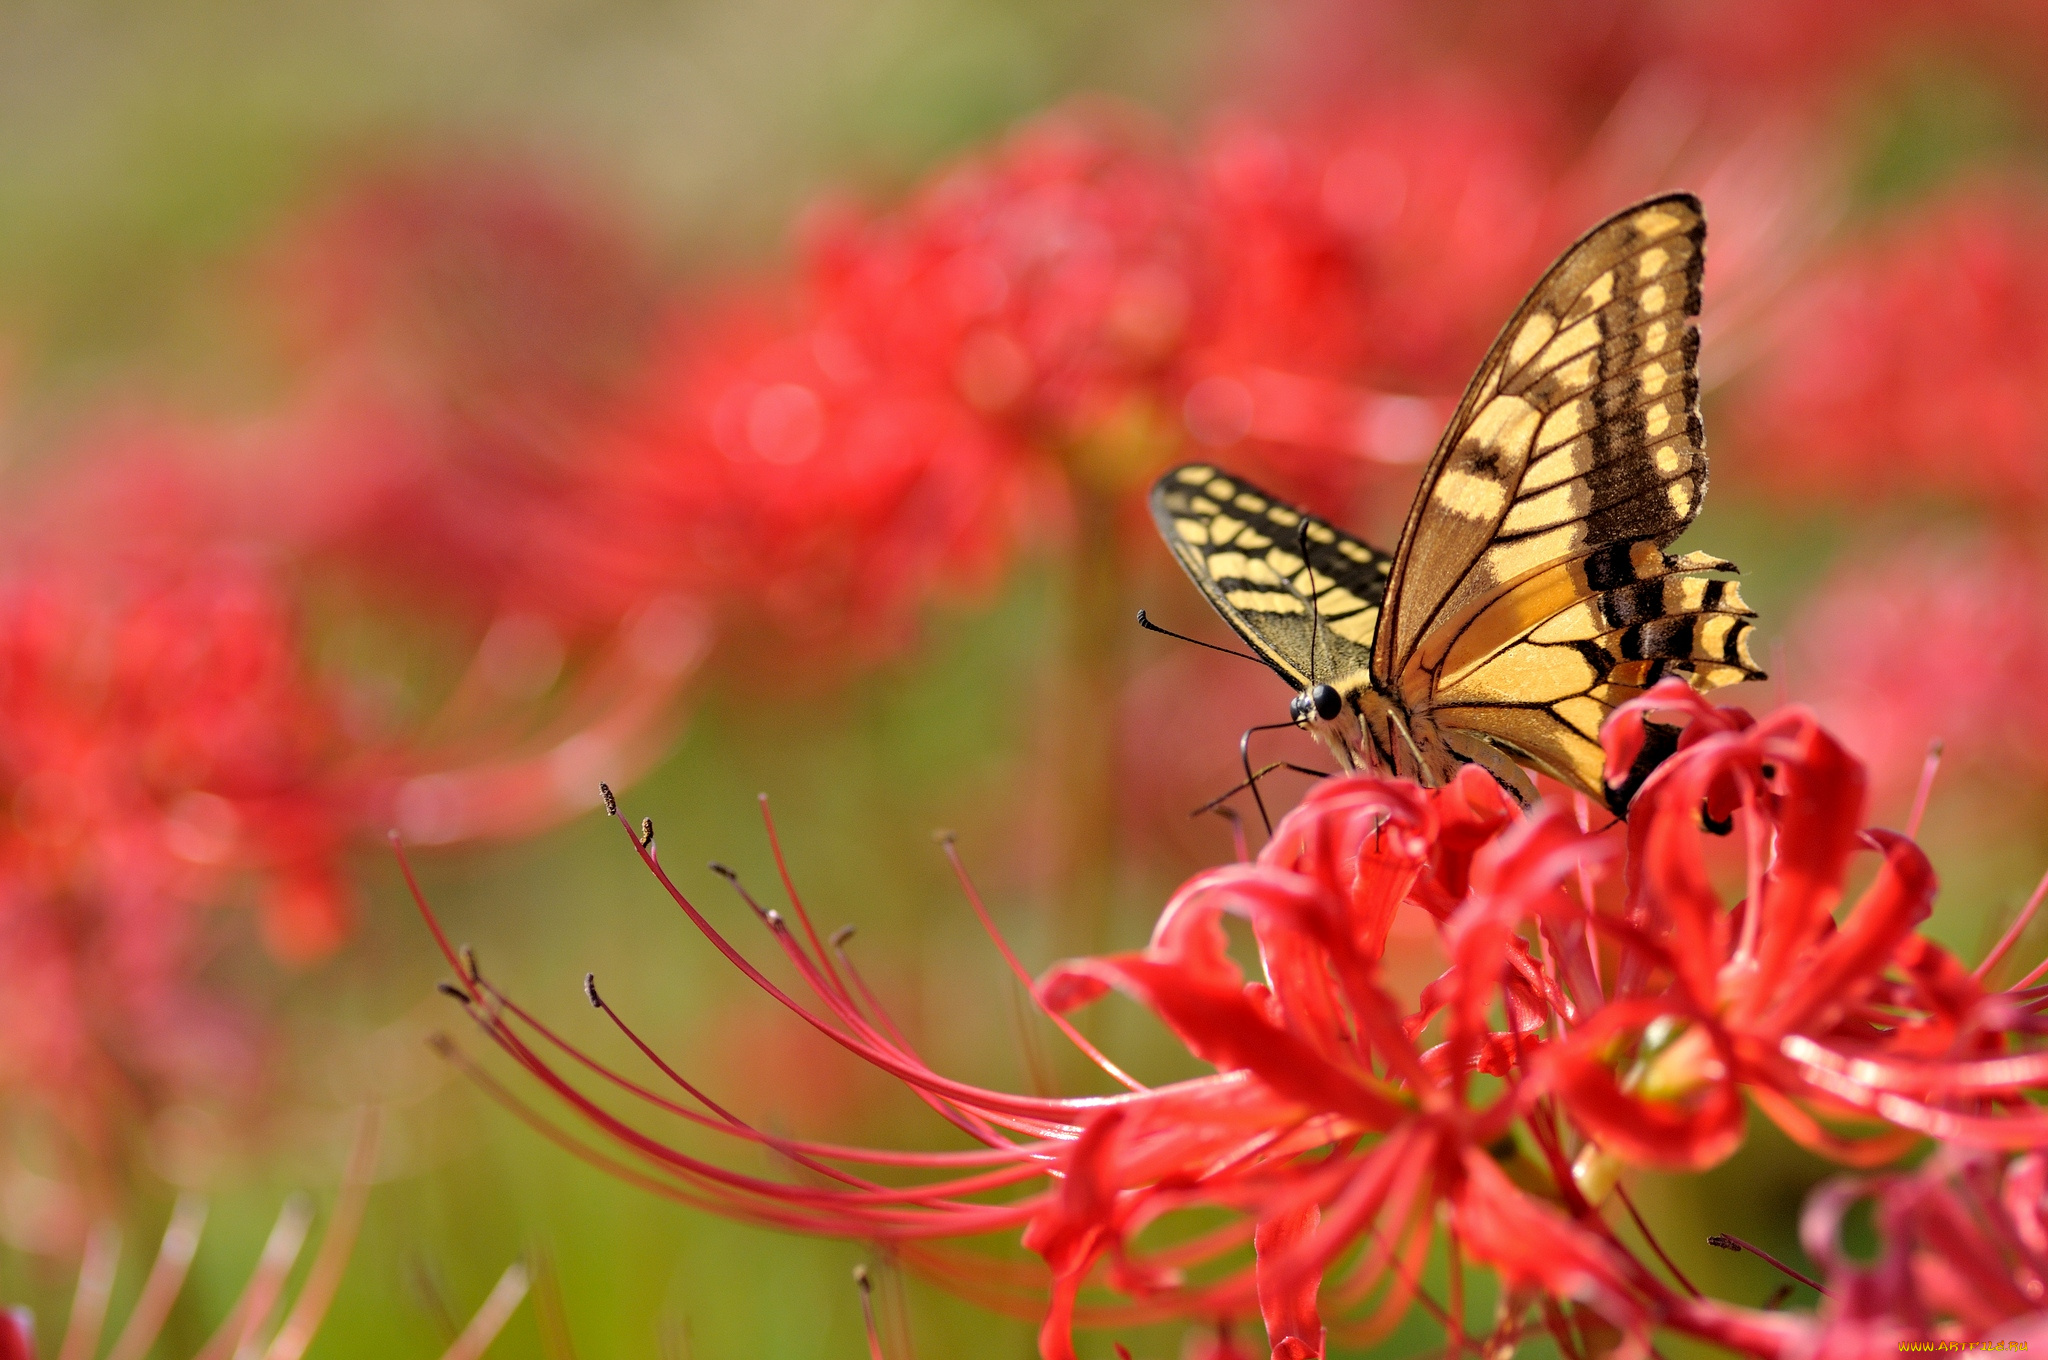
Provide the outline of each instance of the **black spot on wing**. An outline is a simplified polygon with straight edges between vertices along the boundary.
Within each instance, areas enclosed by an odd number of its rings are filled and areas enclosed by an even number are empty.
[[[1752,625],[1745,620],[1728,629],[1723,639],[1721,650],[1721,660],[1727,664],[1741,666],[1748,669],[1741,651],[1742,641]]]
[[[1583,521],[1587,543],[1610,546],[1620,541],[1652,540],[1661,546],[1675,539],[1697,514],[1704,495],[1703,470],[1697,457],[1692,467],[1667,479],[1660,479],[1647,458],[1615,480],[1619,482],[1640,479],[1641,489],[1589,512]],[[1671,500],[1671,486],[1681,483],[1689,483],[1684,512],[1677,511]]]
[[[1658,579],[1611,591],[1601,596],[1601,610],[1604,622],[1611,628],[1624,628],[1663,616],[1664,608],[1664,580]]]
[[[1622,658],[1628,660],[1643,660],[1661,658],[1685,659],[1691,657],[1695,627],[1699,616],[1694,614],[1682,614],[1676,616],[1656,619],[1629,627],[1622,633],[1619,642]]]
[[[1584,569],[1588,584],[1595,591],[1610,591],[1637,581],[1631,560],[1629,543],[1619,542],[1602,547],[1585,559]]]

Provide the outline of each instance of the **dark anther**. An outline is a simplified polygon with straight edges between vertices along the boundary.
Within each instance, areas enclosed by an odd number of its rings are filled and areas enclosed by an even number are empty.
[[[1731,833],[1734,825],[1732,812],[1725,818],[1717,819],[1711,814],[1709,802],[1703,800],[1700,810],[1700,818],[1702,826],[1707,832],[1716,836],[1725,836]]]
[[[640,844],[643,849],[651,848],[654,841],[654,825],[651,817],[644,817],[641,826]]]
[[[1707,1238],[1710,1245],[1733,1252],[1745,1252],[1758,1258],[1787,1277],[1813,1289],[1824,1297],[1830,1297],[1829,1292],[1822,1284],[1785,1263],[1761,1248],[1740,1238],[1726,1234],[1716,1234]]]
[[[931,832],[933,841],[942,846],[949,846],[955,843],[957,839],[956,833],[949,829],[938,829]]]
[[[583,984],[583,990],[592,1007],[602,1009],[603,1005],[594,982],[594,973],[587,972]]]
[[[856,934],[856,927],[851,924],[840,927],[830,938],[830,942],[835,949],[841,949]]]
[[[473,983],[481,982],[481,973],[474,949],[467,942],[457,950],[466,977]]]
[[[604,806],[608,814],[614,816],[618,815],[618,807],[616,799],[608,784],[600,783],[600,790]]]
[[[776,913],[764,909],[752,896],[741,881],[736,871],[720,862],[712,860],[707,866],[710,871],[727,880],[744,903],[760,918],[774,928],[779,926],[781,918]]]
[[[442,994],[456,1000],[466,1006],[475,1004],[471,994],[453,983],[442,981],[437,984],[437,990]]]

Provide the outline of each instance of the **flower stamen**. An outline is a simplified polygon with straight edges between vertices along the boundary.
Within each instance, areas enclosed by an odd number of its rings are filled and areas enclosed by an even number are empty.
[[[1764,1250],[1745,1240],[1728,1234],[1715,1234],[1708,1238],[1709,1245],[1737,1253],[1746,1252],[1756,1256],[1785,1275],[1813,1289],[1824,1297],[1832,1297],[1824,1286]]]

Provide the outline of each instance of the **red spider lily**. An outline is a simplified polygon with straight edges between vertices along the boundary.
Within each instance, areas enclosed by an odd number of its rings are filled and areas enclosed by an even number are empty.
[[[885,1240],[908,1262],[992,1306],[1044,1310],[1041,1353],[1069,1358],[1074,1324],[1262,1316],[1276,1357],[1323,1355],[1326,1332],[1354,1340],[1382,1334],[1418,1302],[1463,1336],[1462,1275],[1446,1305],[1421,1290],[1420,1270],[1442,1221],[1454,1257],[1498,1269],[1523,1304],[1499,1325],[1503,1345],[1541,1299],[1552,1300],[1543,1325],[1570,1334],[1564,1303],[1587,1308],[1640,1346],[1654,1327],[1671,1327],[1759,1354],[1783,1354],[1795,1333],[1788,1323],[1702,1302],[1663,1282],[1623,1247],[1572,1178],[1570,1132],[1524,1080],[1564,1003],[1558,976],[1593,970],[1584,884],[1617,850],[1557,812],[1522,820],[1499,788],[1475,769],[1440,791],[1358,776],[1324,781],[1284,822],[1256,861],[1199,874],[1171,899],[1144,951],[1061,964],[1036,985],[1041,1004],[1125,1092],[1097,1097],[1023,1097],[959,1082],[929,1068],[880,1005],[844,952],[825,948],[793,890],[788,915],[753,907],[812,994],[803,1002],[758,971],[665,876],[649,829],[637,838],[644,859],[695,926],[755,982],[826,1037],[901,1081],[979,1149],[926,1153],[872,1151],[768,1134],[704,1093],[648,1048],[590,985],[590,997],[680,1093],[672,1096],[597,1063],[490,983],[426,918],[464,984],[452,990],[491,1040],[597,1135],[599,1146],[576,1137],[446,1045],[496,1097],[576,1154],[654,1192],[756,1224]],[[1156,1088],[1131,1080],[1058,1017],[1114,988],[1152,1009],[1216,1074]],[[1410,1013],[1376,979],[1390,920],[1406,904],[1441,922],[1452,965]],[[789,1176],[742,1173],[646,1130],[648,1114],[778,1156]],[[1042,1277],[945,1245],[943,1239],[1016,1232],[1051,1272],[1048,1306]],[[1488,1150],[1520,1123],[1540,1158],[1518,1182]],[[1250,983],[1227,952],[1224,919],[1248,922],[1263,965]],[[1167,1229],[1191,1211],[1225,1209],[1235,1222],[1188,1239]],[[1086,1302],[1101,1287],[1123,1297],[1115,1306]],[[1557,941],[1570,940],[1580,959],[1561,964]],[[1504,1004],[1509,1028],[1490,1028],[1495,1006]],[[1420,1042],[1434,1021],[1443,1041]]]
[[[1136,114],[1101,106],[1077,106],[1031,121],[994,149],[939,172],[897,213],[865,220],[844,213],[825,216],[811,231],[804,271],[823,326],[843,338],[860,361],[892,369],[920,369],[953,386],[972,407],[1016,423],[1053,445],[1093,437],[1181,360],[1202,322],[1209,221],[1192,170],[1160,129],[1145,126]],[[924,305],[902,306],[906,294]]]
[[[2043,392],[2048,390],[2048,292],[2031,267],[2031,248],[2048,222],[2048,203],[2037,188],[2015,180],[1967,185],[1848,249],[1832,267],[1815,271],[1777,317],[1774,361],[1737,413],[1752,471],[1782,488],[1836,504],[1902,495],[1931,499],[1959,499],[2025,527],[2048,492],[2048,449],[2042,444]]]
[[[1143,485],[1188,435],[1212,444],[1276,442],[1356,454],[1375,452],[1360,421],[1376,412],[1373,340],[1392,340],[1368,315],[1394,271],[1384,259],[1359,259],[1320,194],[1319,166],[1300,171],[1271,131],[1243,126],[1224,133],[1192,158],[1126,110],[1077,105],[1029,122],[994,150],[942,171],[896,213],[866,219],[827,214],[811,234],[805,275],[821,335],[839,357],[885,373],[917,372],[1038,452],[1055,456],[1084,491],[1114,493]],[[1324,473],[1323,493],[1345,490],[1356,477]],[[1320,406],[1344,416],[1332,429],[1314,429]],[[1453,155],[1441,178],[1456,182],[1465,163]],[[1412,325],[1404,344],[1427,343]]]
[[[257,1074],[257,1043],[239,1018],[194,977],[209,948],[208,910],[249,890],[272,952],[299,961],[331,950],[348,930],[352,903],[337,858],[355,814],[337,757],[339,732],[331,701],[306,670],[288,611],[271,580],[249,564],[218,555],[193,559],[174,570],[112,563],[89,567],[52,560],[0,578],[0,790],[14,813],[0,836],[0,948],[11,979],[0,998],[0,1083],[15,1111],[52,1110],[93,1160],[109,1154],[114,1112],[202,1095],[235,1097]]]
[[[1742,1140],[1744,1090],[1792,1137],[1828,1155],[1865,1164],[1892,1159],[1927,1134],[1989,1149],[2034,1146],[2048,1129],[2025,1095],[2048,1080],[2048,1066],[2017,1045],[2034,1028],[2032,993],[1992,993],[1953,957],[1914,930],[1931,912],[1936,880],[1914,843],[1891,831],[1862,830],[1863,767],[1803,709],[1785,709],[1758,723],[1739,710],[1713,708],[1681,684],[1666,684],[1620,710],[1607,735],[1610,775],[1625,769],[1652,731],[1645,715],[1664,708],[1690,715],[1677,751],[1654,774],[1630,809],[1629,900],[1623,921],[1601,924],[1621,940],[1614,987],[1542,1060],[1551,1084],[1578,1125],[1609,1154],[1637,1164],[1697,1169],[1723,1160]],[[1713,885],[1706,855],[1710,824],[1733,829],[1748,849],[1745,900],[1728,910]],[[1851,855],[1862,848],[1882,856],[1877,876],[1837,924],[1834,915]],[[1843,1137],[1821,1121],[1824,1117],[1885,1125],[1863,1137]]]
[[[609,635],[576,637],[573,624],[525,608],[508,608],[481,630],[468,663],[445,692],[420,696],[431,717],[401,722],[392,703],[368,701],[398,684],[388,673],[361,677],[327,754],[341,759],[345,740],[350,794],[344,835],[368,824],[399,827],[418,843],[529,835],[561,820],[571,802],[567,791],[584,789],[599,772],[633,775],[659,757],[682,718],[679,697],[706,657],[711,639],[706,609],[671,588],[642,599],[609,622]],[[65,563],[64,571],[96,572],[83,551],[105,543],[132,580],[175,579],[192,561],[243,560],[282,610],[283,585],[335,584],[290,507],[307,487],[279,497],[277,476],[255,476],[246,465],[251,455],[274,447],[274,425],[209,426],[138,408],[77,435],[62,452],[61,470],[26,498],[15,523],[17,559]],[[258,572],[252,564],[283,560],[292,571]],[[307,471],[300,467],[281,475],[287,483]]]
[[[1454,397],[1508,312],[1573,229],[1553,194],[1564,165],[1564,146],[1539,116],[1450,82],[1415,82],[1372,92],[1282,123],[1237,116],[1214,130],[1203,151],[1203,169],[1216,204],[1223,285],[1219,318],[1200,357],[1205,368],[1249,376],[1265,370],[1392,391]],[[1438,432],[1431,428],[1411,456],[1421,456]]]
[[[367,816],[427,843],[530,834],[562,818],[565,787],[581,791],[600,772],[635,773],[667,746],[680,719],[678,697],[709,649],[707,612],[673,581],[639,581],[629,594],[591,564],[590,524],[574,509],[596,445],[652,336],[657,287],[647,259],[588,191],[530,165],[473,156],[422,157],[356,175],[281,231],[261,261],[294,350],[293,386],[282,410],[236,425],[205,426],[151,414],[75,441],[64,476],[36,504],[40,534],[63,549],[91,537],[141,543],[171,559],[226,541],[285,558],[324,584],[403,586],[408,598],[474,631],[471,662],[413,730],[357,731]]]
[[[1829,1181],[1810,1198],[1800,1229],[1806,1253],[1825,1267],[1829,1298],[1822,1306],[1811,1354],[1827,1357],[1899,1352],[1912,1343],[2048,1341],[2048,1160],[2035,1150],[2006,1161],[1979,1151],[1946,1146],[1909,1174]],[[1867,1264],[1852,1257],[1840,1242],[1843,1219],[1856,1200],[1870,1198],[1880,1243],[1877,1256]]]
[[[447,1046],[495,1096],[575,1153],[652,1191],[759,1224],[886,1240],[907,1262],[996,1307],[1044,1308],[1041,1353],[1067,1360],[1074,1325],[1178,1316],[1224,1324],[1257,1310],[1280,1360],[1324,1355],[1327,1339],[1366,1340],[1421,1305],[1464,1345],[1463,1263],[1496,1270],[1506,1302],[1488,1344],[1504,1345],[1539,1324],[1566,1350],[1641,1354],[1660,1328],[1766,1357],[1840,1353],[1845,1304],[1814,1322],[1704,1300],[1649,1239],[1675,1286],[1625,1248],[1602,1214],[1620,1163],[1699,1168],[1726,1157],[1743,1136],[1743,1092],[1803,1143],[1865,1165],[1937,1136],[1962,1149],[2035,1148],[2048,1137],[2029,1095],[2048,1080],[2048,1062],[2023,1046],[2040,1000],[2031,989],[1991,993],[1974,974],[1914,931],[1934,898],[1933,873],[1909,839],[1861,827],[1862,766],[1802,709],[1752,717],[1712,706],[1675,680],[1621,709],[1607,733],[1610,766],[1625,773],[1648,740],[1675,748],[1635,797],[1625,846],[1554,809],[1525,816],[1476,768],[1438,791],[1359,775],[1323,780],[1283,822],[1255,860],[1198,874],[1168,901],[1145,949],[1059,964],[1034,989],[1047,1014],[1125,1091],[1096,1097],[1021,1097],[950,1079],[922,1061],[842,951],[826,949],[786,876],[791,916],[752,905],[812,995],[804,1002],[757,970],[667,878],[648,826],[636,840],[645,861],[699,931],[792,1014],[910,1089],[979,1148],[960,1152],[879,1152],[770,1135],[714,1101],[653,1052],[590,987],[590,998],[682,1094],[672,1097],[592,1060],[484,979],[422,912],[465,985],[452,989],[485,1034],[598,1137],[579,1139]],[[1215,1075],[1153,1088],[1128,1077],[1059,1017],[1115,989],[1150,1009]],[[1379,970],[1392,918],[1410,907],[1437,924],[1450,964],[1409,1009],[1384,989]],[[1980,1252],[1922,1268],[1921,1296],[1943,1300],[2030,1263],[2000,1230]],[[649,1113],[779,1157],[787,1176],[741,1173],[646,1130]],[[1014,1231],[1046,1263],[1050,1300],[1034,1277],[941,1240]],[[1714,888],[1713,828],[1748,848],[1745,901],[1729,910]],[[1875,879],[1836,922],[1846,866],[1859,845],[1884,857]],[[1423,1291],[1418,1274],[1441,1223],[1451,1271],[1446,1303]],[[1232,917],[1249,927],[1260,971],[1248,981],[1224,929]],[[1624,899],[1614,907],[1592,890],[1625,853]],[[1956,1213],[1921,1207],[1924,1240],[1959,1231]],[[1193,1237],[1170,1230],[1190,1210],[1231,1216]],[[1888,1318],[1916,1327],[1903,1293]],[[1857,1137],[1835,1131],[1840,1120],[1877,1126]]]
[[[446,154],[383,167],[348,179],[329,199],[287,226],[268,253],[268,273],[301,359],[290,410],[264,434],[273,459],[260,511],[271,534],[290,534],[295,548],[328,553],[387,586],[432,582],[434,608],[462,604],[483,615],[523,612],[570,633],[606,627],[634,603],[595,596],[560,510],[651,337],[657,282],[640,250],[589,189],[530,165]]]
[[[1799,642],[1788,660],[1799,687],[1834,730],[1868,760],[1876,787],[1894,795],[1909,787],[1932,740],[1945,744],[1944,766],[2037,788],[2048,782],[2044,741],[2031,701],[2048,661],[2048,629],[2043,626],[2048,577],[2035,550],[2009,536],[1963,547],[1909,539],[1890,548],[1880,562],[1860,558],[1822,583],[1790,632]]]

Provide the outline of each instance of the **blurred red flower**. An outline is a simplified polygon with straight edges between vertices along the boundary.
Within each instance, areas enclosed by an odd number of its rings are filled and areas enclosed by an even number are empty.
[[[259,1074],[260,1035],[197,975],[219,945],[208,912],[248,892],[271,952],[297,962],[330,951],[349,929],[353,898],[338,861],[354,818],[341,768],[336,713],[303,662],[289,608],[263,571],[226,555],[197,554],[173,567],[54,561],[11,569],[0,583],[0,793],[13,815],[0,830],[0,948],[9,981],[0,998],[0,1089],[15,1112],[38,1107],[56,1116],[92,1160],[107,1155],[127,1115],[150,1112],[175,1099],[238,1098]]]
[[[1790,631],[1797,644],[1788,659],[1801,694],[1868,761],[1877,787],[1895,801],[1913,786],[1931,742],[1944,743],[1944,767],[1996,780],[2005,787],[2048,787],[2048,739],[2036,702],[2041,676],[2048,673],[2048,571],[2034,548],[2017,539],[1994,537],[1964,547],[1910,539],[1890,546],[1880,555],[1856,554],[1821,584]]]
[[[1926,500],[1960,500],[1995,517],[2029,526],[2048,492],[2048,288],[2033,265],[2034,246],[2048,226],[2048,196],[2034,185],[2017,179],[1966,186],[1884,227],[1810,275],[1776,317],[1773,357],[1736,411],[1738,455],[1746,473],[1771,486],[1831,506],[1903,495]]]
[[[332,193],[283,227],[264,255],[264,273],[297,363],[285,412],[267,423],[259,526],[298,549],[330,555],[413,602],[482,615],[532,615],[569,634],[607,627],[637,601],[592,597],[589,578],[575,570],[573,528],[559,523],[565,496],[578,481],[624,384],[637,372],[652,334],[659,284],[650,262],[600,194],[552,169],[503,157],[451,153],[415,156],[346,177]]]
[[[1425,99],[1393,99],[1315,137],[1236,119],[1190,155],[1128,110],[1076,104],[1027,123],[994,148],[939,171],[892,212],[823,206],[806,223],[795,284],[743,299],[704,319],[684,309],[659,352],[621,438],[606,444],[587,536],[599,574],[628,581],[621,594],[662,581],[730,601],[752,626],[763,610],[788,633],[889,647],[927,599],[989,578],[1025,534],[1073,528],[1076,502],[1113,507],[1080,513],[1081,534],[1106,534],[1155,473],[1196,441],[1310,503],[1342,507],[1372,482],[1376,464],[1417,461],[1429,448],[1453,392],[1552,241],[1518,207],[1513,231],[1498,226],[1506,207],[1543,194],[1542,144],[1508,111],[1448,90]]]
[[[597,573],[617,580],[619,595],[675,589],[713,601],[741,644],[770,637],[799,639],[816,662],[829,644],[871,657],[894,649],[929,596],[983,582],[1006,557],[1029,489],[1014,446],[944,390],[916,371],[841,368],[818,333],[776,325],[755,307],[739,307],[713,322],[684,323],[656,355],[641,403],[602,454],[602,476],[590,504],[588,550]]]
[[[1450,0],[1308,0],[1249,15],[1239,50],[1243,84],[1270,101],[1338,101],[1360,88],[1425,72],[1461,71],[1590,133],[1632,96],[1684,101],[1711,100],[1723,117],[1834,112],[1845,97],[1895,74],[1901,65],[1935,52],[2013,77],[2023,95],[2047,32],[2038,9],[2022,0],[1820,0],[1794,5],[1746,0],[1704,8],[1681,0]]]
[[[1382,85],[1287,119],[1228,116],[1211,132],[1201,162],[1215,214],[1217,317],[1197,353],[1198,369],[1264,370],[1394,392],[1454,400],[1517,300],[1582,223],[1556,192],[1568,166],[1569,146],[1542,114],[1450,79]],[[1419,461],[1434,443],[1449,406],[1413,443],[1376,447],[1361,429],[1335,447],[1389,461]]]
[[[1802,1244],[1810,1258],[1823,1264],[1831,1297],[1822,1305],[1813,1353],[1820,1356],[1894,1354],[1907,1342],[1990,1342],[1989,1348],[2025,1349],[2031,1340],[2048,1340],[2048,1160],[2036,1150],[2006,1160],[1978,1151],[1945,1146],[1909,1174],[1842,1179],[1825,1184],[1810,1198],[1801,1223]],[[1844,1218],[1858,1200],[1870,1199],[1879,1240],[1876,1258],[1866,1262],[1851,1255],[1841,1241]]]

